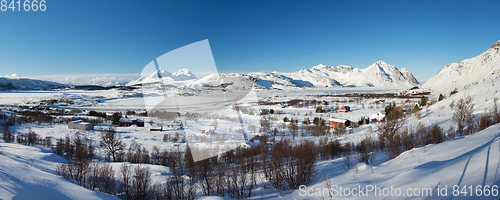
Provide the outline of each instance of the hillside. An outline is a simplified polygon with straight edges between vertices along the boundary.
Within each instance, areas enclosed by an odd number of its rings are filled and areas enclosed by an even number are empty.
[[[119,199],[110,195],[86,189],[75,184],[59,176],[55,175],[55,171],[58,165],[66,162],[64,159],[52,153],[51,150],[18,144],[8,143],[1,143],[2,153],[0,156],[1,163],[0,164],[0,199],[24,199],[28,200],[45,199]]]
[[[438,74],[431,78],[422,85],[422,88],[427,88],[439,93],[447,94],[455,88],[461,90],[473,84],[477,84],[479,82],[491,80],[500,76],[500,41],[498,41],[490,47],[487,51],[473,58],[467,59],[457,63],[452,63],[445,66],[440,70]]]

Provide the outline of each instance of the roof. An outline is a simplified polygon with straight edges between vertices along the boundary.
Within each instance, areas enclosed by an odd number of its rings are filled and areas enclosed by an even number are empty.
[[[141,119],[136,119],[124,118],[120,118],[119,122],[126,122],[131,123],[134,121],[132,120],[137,120],[137,122],[143,122],[143,120]]]
[[[166,122],[162,125],[179,125],[183,124],[179,121],[172,121],[168,122]]]
[[[74,120],[76,121],[72,121],[69,123],[78,124],[89,124],[91,123],[85,122],[82,120]]]
[[[342,119],[338,119],[330,118],[329,121],[337,122],[341,123],[345,123],[346,121],[350,121],[348,120]]]

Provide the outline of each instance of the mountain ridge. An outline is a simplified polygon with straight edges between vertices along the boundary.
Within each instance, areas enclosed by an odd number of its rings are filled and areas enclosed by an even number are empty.
[[[448,93],[455,89],[461,90],[473,84],[484,81],[494,79],[500,77],[500,40],[492,45],[489,49],[475,57],[463,60],[459,62],[447,64],[434,76],[427,80],[421,87],[433,90],[438,93]]]
[[[378,61],[364,69],[355,68],[346,65],[332,66],[321,64],[312,67],[308,69],[305,68],[295,72],[284,73],[275,71],[271,72],[251,72],[246,74],[230,73],[220,73],[218,77],[225,80],[216,82],[213,76],[205,81],[198,79],[193,75],[191,76],[185,74],[193,74],[187,69],[182,69],[174,73],[167,72],[163,69],[158,70],[146,78],[141,77],[126,84],[128,86],[132,86],[141,84],[146,85],[158,83],[187,87],[196,85],[197,90],[203,85],[211,87],[222,84],[231,85],[235,89],[242,87],[246,88],[251,86],[248,80],[252,81],[254,86],[265,88],[275,88],[279,89],[289,87],[399,87],[403,88],[419,86],[420,84],[410,71],[403,68],[399,69],[382,61]],[[178,79],[168,79],[178,72],[182,72],[182,78]],[[154,75],[161,72],[166,74],[167,78]]]

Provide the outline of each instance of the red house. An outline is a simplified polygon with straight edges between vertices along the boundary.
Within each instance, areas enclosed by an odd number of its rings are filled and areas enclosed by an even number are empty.
[[[350,111],[350,107],[348,106],[344,106],[341,108],[341,112],[349,112]]]
[[[349,127],[351,125],[351,121],[350,120],[340,119],[329,119],[329,126],[335,126],[342,125],[346,127]]]
[[[139,127],[144,127],[144,121],[143,121],[140,119],[133,119],[121,118],[119,121],[119,126],[124,127],[128,127],[134,125],[135,125]]]

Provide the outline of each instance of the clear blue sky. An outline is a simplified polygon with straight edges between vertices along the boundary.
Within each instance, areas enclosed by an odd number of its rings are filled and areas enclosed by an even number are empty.
[[[172,1],[160,0],[156,1],[68,0],[47,0],[47,8],[45,12],[6,11],[0,12],[0,76],[16,73],[20,76],[60,75],[73,74],[139,74],[144,66],[157,57],[176,48],[205,39],[209,40],[217,67],[220,72],[280,71],[289,72],[311,67],[320,63],[331,66],[343,64],[363,69],[376,61],[382,60],[397,67],[410,69],[419,80],[425,80],[436,74],[444,65],[477,56],[500,39],[500,1],[422,1],[272,1],[253,0],[245,1],[188,1],[184,0]]]

